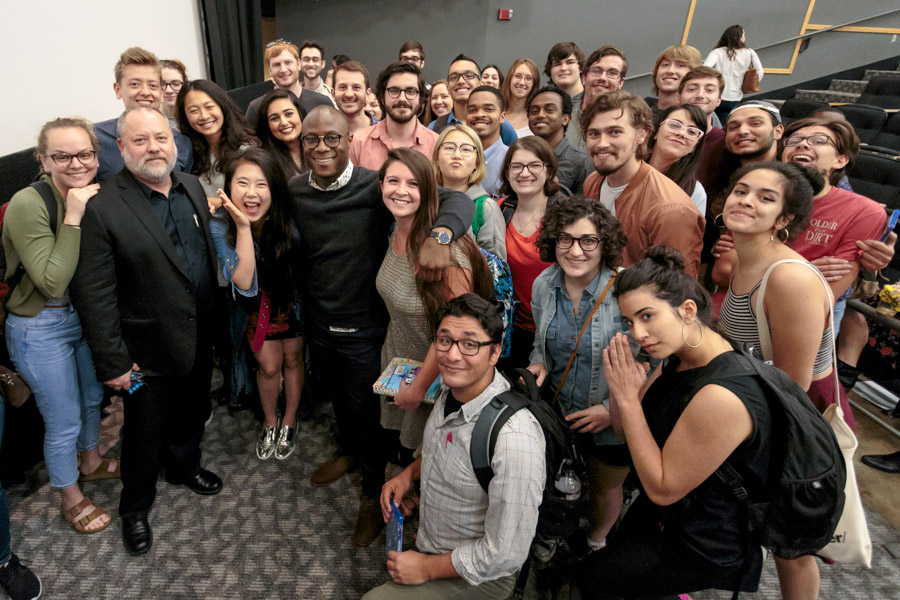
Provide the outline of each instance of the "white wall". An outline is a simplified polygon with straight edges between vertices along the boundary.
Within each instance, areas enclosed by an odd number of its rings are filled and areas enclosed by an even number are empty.
[[[34,146],[41,124],[61,116],[81,116],[95,122],[116,117],[123,109],[122,101],[115,99],[113,67],[122,51],[131,46],[140,46],[152,51],[161,59],[177,58],[185,64],[190,78],[205,78],[207,73],[198,3],[194,0],[154,0],[150,2],[121,0],[0,0],[0,155]]]

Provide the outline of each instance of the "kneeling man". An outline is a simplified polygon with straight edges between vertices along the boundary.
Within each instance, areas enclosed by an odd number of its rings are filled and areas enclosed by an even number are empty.
[[[527,558],[536,527],[545,478],[545,439],[541,427],[528,410],[517,411],[500,430],[491,464],[495,474],[486,493],[478,482],[470,460],[470,444],[475,424],[483,408],[496,396],[509,389],[508,381],[494,368],[500,355],[503,326],[501,308],[473,294],[466,294],[445,303],[439,316],[434,345],[445,387],[426,424],[421,456],[382,488],[381,503],[386,522],[391,517],[390,500],[398,505],[414,479],[421,479],[420,522],[415,550],[388,553],[387,567],[391,581],[369,592],[363,600],[417,598],[507,598],[515,585],[515,574]]]

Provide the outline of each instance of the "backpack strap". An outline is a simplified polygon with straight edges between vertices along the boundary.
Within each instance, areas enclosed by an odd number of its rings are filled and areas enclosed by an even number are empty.
[[[509,196],[497,200],[498,204],[501,208],[501,210],[506,226],[508,227],[516,210],[517,204],[517,198]]]
[[[470,445],[470,457],[475,474],[482,488],[487,492],[489,484],[494,474],[491,464],[499,432],[508,420],[519,410],[529,405],[531,400],[510,390],[500,394],[492,399],[482,410],[475,425]]]
[[[52,188],[46,181],[39,180],[28,185],[39,193],[45,204],[48,213],[50,229],[55,238],[57,231],[57,201]],[[7,284],[7,289],[6,296],[11,295],[13,291],[25,274],[25,266],[20,262],[15,272],[10,278]],[[0,226],[1,228],[9,202],[2,206],[2,214],[0,214]]]
[[[484,206],[488,195],[486,194],[479,197],[474,200],[475,208],[475,213],[472,226],[474,237],[477,238],[480,230],[483,226],[485,222],[484,211]]]

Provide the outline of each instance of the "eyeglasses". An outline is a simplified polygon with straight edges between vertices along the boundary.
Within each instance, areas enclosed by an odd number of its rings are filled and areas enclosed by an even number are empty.
[[[556,246],[561,249],[571,249],[576,241],[582,250],[586,252],[592,251],[598,248],[600,244],[600,239],[595,236],[585,236],[577,238],[565,233],[560,233],[556,239]]]
[[[400,57],[400,61],[406,63],[419,63],[423,61],[422,57],[416,54],[410,55],[404,55]]]
[[[704,134],[704,132],[698,128],[691,126],[686,126],[680,121],[676,119],[667,119],[660,123],[661,127],[664,123],[668,128],[668,129],[674,132],[679,133],[683,132],[687,137],[693,140],[698,140],[702,138]]]
[[[266,44],[265,48],[270,48],[276,45],[277,44],[289,44],[293,45],[294,44],[290,41],[282,38],[280,38]]]
[[[477,149],[474,145],[465,143],[459,144],[452,142],[445,142],[439,147],[445,155],[451,156],[457,152],[457,149],[463,157],[470,157],[475,153]]]
[[[604,69],[598,66],[593,66],[588,69],[588,74],[598,77],[602,76],[605,74],[608,79],[612,80],[616,80],[620,78],[622,74],[619,70],[615,69]]]
[[[789,147],[796,146],[805,141],[810,146],[823,146],[830,143],[835,145],[834,140],[827,135],[822,133],[818,133],[808,136],[791,136],[784,141],[784,146]]]
[[[434,346],[436,350],[443,352],[449,352],[455,343],[460,353],[467,356],[473,356],[477,355],[482,347],[498,343],[493,341],[482,342],[475,340],[466,339],[458,340],[448,337],[437,337],[434,341]]]
[[[166,88],[170,87],[174,92],[178,92],[182,88],[184,83],[183,81],[174,80],[169,82],[163,81],[162,84],[162,89],[165,91]]]
[[[83,150],[76,154],[58,153],[49,156],[55,164],[61,167],[65,167],[71,164],[73,158],[77,158],[82,165],[89,165],[93,163],[98,153],[94,150]]]
[[[537,161],[525,164],[521,163],[509,163],[509,173],[512,175],[517,175],[523,172],[526,168],[530,174],[535,175],[542,173],[547,164]]]
[[[462,73],[452,73],[448,75],[448,83],[456,83],[461,77],[468,81],[472,81],[480,78],[479,77],[478,74],[470,70]]]
[[[343,136],[338,134],[327,134],[322,136],[311,134],[302,137],[301,140],[304,147],[311,150],[317,148],[321,139],[328,148],[336,148],[341,142]]]
[[[386,90],[388,97],[395,99],[399,98],[401,91],[408,100],[413,100],[418,97],[419,93],[419,89],[411,87],[403,89],[399,87],[394,86],[392,87],[388,87]]]
[[[529,83],[533,83],[534,79],[532,75],[520,73],[513,74],[513,79],[517,81],[524,81]]]

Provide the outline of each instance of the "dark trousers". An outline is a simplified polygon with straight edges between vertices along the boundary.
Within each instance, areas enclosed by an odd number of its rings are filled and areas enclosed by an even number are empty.
[[[317,372],[323,395],[331,400],[334,408],[338,431],[337,442],[341,454],[355,457],[361,469],[363,491],[366,496],[374,498],[380,495],[384,481],[387,458],[385,433],[380,424],[380,402],[371,388],[381,373],[380,354],[385,336],[385,329],[380,327],[366,328],[353,332],[337,332],[307,323],[306,337],[313,368]]]
[[[197,356],[191,372],[181,377],[159,376],[146,376],[144,385],[132,395],[123,393],[124,414],[121,477],[123,487],[120,500],[119,512],[121,516],[140,516],[148,513],[155,499],[157,479],[161,470],[166,469],[169,478],[180,479],[192,477],[199,472],[201,455],[200,446],[206,420],[211,415],[210,392],[212,366],[211,345],[206,341],[198,344]]]

